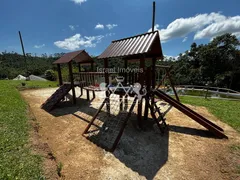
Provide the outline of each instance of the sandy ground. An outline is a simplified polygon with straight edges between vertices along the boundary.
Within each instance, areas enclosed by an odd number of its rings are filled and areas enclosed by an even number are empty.
[[[230,146],[235,145],[240,143],[240,136],[234,129],[218,120],[218,119],[208,112],[207,108],[190,106],[191,108],[212,121],[224,129],[226,134],[230,138],[227,140],[218,139],[213,136],[201,126],[173,107],[166,117],[169,130],[162,137],[155,126],[149,127],[144,130],[140,130],[135,126],[136,117],[134,114],[128,123],[117,149],[112,153],[108,152],[94,144],[86,138],[81,135],[91,118],[95,113],[100,104],[101,100],[97,98],[91,102],[87,102],[84,95],[78,101],[77,106],[73,106],[70,102],[62,103],[50,113],[45,111],[40,108],[41,104],[57,89],[49,88],[51,89],[31,90],[26,90],[21,92],[23,97],[28,103],[33,115],[36,119],[38,127],[37,133],[41,141],[50,148],[51,152],[58,163],[62,162],[63,166],[61,171],[62,179],[117,179],[121,180],[126,179],[175,179],[179,180],[184,179],[240,179],[236,172],[236,166],[240,164],[240,155],[232,152]],[[49,179],[60,178],[53,175]],[[76,89],[78,94],[80,89]]]

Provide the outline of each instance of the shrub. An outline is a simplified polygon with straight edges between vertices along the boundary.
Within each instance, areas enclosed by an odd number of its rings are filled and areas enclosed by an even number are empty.
[[[56,80],[56,76],[54,71],[52,70],[46,70],[45,73],[45,77],[47,80],[54,81]]]

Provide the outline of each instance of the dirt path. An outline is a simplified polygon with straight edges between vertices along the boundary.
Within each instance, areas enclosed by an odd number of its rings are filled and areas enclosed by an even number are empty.
[[[170,131],[163,136],[153,127],[144,131],[137,130],[134,126],[134,117],[128,124],[125,130],[119,145],[113,154],[106,151],[92,143],[81,135],[88,122],[96,111],[98,106],[93,103],[98,101],[97,99],[91,104],[81,99],[74,108],[69,102],[61,105],[50,113],[45,111],[40,108],[41,105],[56,89],[45,89],[43,90],[31,90],[21,91],[22,95],[29,105],[36,119],[39,126],[39,135],[42,141],[47,143],[57,160],[63,164],[62,174],[64,179],[165,179],[237,179],[236,169],[236,163],[240,164],[239,159],[240,155],[232,152],[229,146],[240,143],[240,137],[237,132],[227,125],[221,122],[207,111],[204,107],[190,107],[194,110],[213,121],[224,129],[229,140],[216,139],[200,125],[195,122],[174,108],[166,116]]]

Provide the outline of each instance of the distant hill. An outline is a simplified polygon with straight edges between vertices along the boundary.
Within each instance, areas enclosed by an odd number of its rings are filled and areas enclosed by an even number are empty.
[[[30,74],[39,75],[43,75],[46,70],[49,69],[55,69],[55,67],[51,64],[57,59],[58,59],[61,54],[57,54],[54,56],[50,56],[44,55],[40,57],[36,56],[32,56],[31,54],[27,54],[27,65],[25,62],[23,55],[13,52],[3,52],[1,53],[0,54],[0,79],[3,79],[7,78],[12,79],[16,77],[17,75],[21,74],[24,76],[28,75],[27,74],[27,69],[30,76]]]

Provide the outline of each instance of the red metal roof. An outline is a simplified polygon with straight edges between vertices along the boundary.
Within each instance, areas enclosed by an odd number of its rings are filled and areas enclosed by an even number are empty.
[[[162,58],[162,50],[160,41],[159,32],[157,31],[153,31],[155,32],[151,32],[143,34],[118,40],[112,41],[112,42],[103,53],[97,58],[101,59],[105,58],[122,57],[133,57],[137,55],[141,55],[144,54],[148,56],[149,57],[157,57]]]
[[[79,63],[89,63],[93,62],[93,60],[85,50],[81,50],[77,51],[64,54],[63,56],[53,63],[54,64],[63,64],[68,63],[73,60]]]

